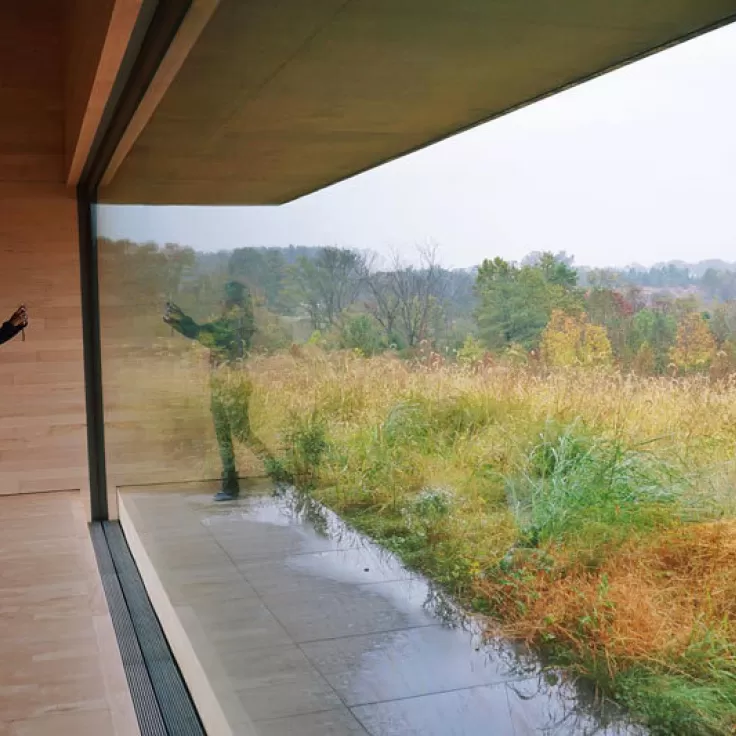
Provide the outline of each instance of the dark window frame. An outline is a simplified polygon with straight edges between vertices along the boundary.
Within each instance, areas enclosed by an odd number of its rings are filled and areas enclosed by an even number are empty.
[[[78,218],[86,415],[91,521],[106,521],[109,515],[102,370],[98,256],[96,212],[99,186],[111,159],[119,143],[191,5],[191,0],[144,0],[127,48],[76,190]]]

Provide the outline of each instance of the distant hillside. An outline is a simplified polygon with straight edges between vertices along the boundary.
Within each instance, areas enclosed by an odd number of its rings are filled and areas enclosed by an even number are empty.
[[[266,246],[249,246],[246,250],[256,251],[263,255],[278,253],[284,260],[288,264],[295,264],[302,257],[309,259],[315,259],[323,249],[322,247],[297,245],[290,245],[286,247],[274,246],[275,247]]]
[[[673,260],[654,264],[653,269],[665,269],[671,266],[683,270],[688,270],[692,276],[700,278],[709,270],[734,272],[736,269],[736,262],[729,262],[718,259],[709,259],[691,263],[679,260]],[[622,270],[632,270],[642,272],[652,270],[638,264],[634,264]]]

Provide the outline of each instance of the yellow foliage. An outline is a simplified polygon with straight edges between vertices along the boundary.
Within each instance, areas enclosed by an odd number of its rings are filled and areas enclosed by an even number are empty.
[[[688,313],[683,316],[678,326],[676,342],[670,353],[670,359],[680,370],[697,370],[709,366],[716,354],[716,341],[703,317],[698,313]]]
[[[633,365],[634,371],[640,375],[644,376],[648,376],[653,374],[655,367],[655,355],[651,346],[648,342],[644,342],[640,347],[634,358]]]
[[[581,365],[607,365],[611,363],[612,349],[605,327],[588,323],[586,315],[571,315],[555,309],[542,336],[542,354],[548,365],[559,367]]]
[[[612,351],[611,344],[608,338],[607,332],[605,326],[584,324],[582,335],[582,341],[579,351],[580,362],[585,365],[607,365],[611,363],[612,355]]]

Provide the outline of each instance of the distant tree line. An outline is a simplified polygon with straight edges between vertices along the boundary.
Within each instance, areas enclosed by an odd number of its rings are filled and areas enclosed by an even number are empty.
[[[476,311],[479,335],[485,345],[497,351],[522,351],[550,365],[613,365],[647,375],[708,370],[720,376],[736,368],[736,302],[728,300],[709,307],[695,294],[678,296],[662,291],[646,299],[642,287],[624,282],[616,288],[588,278],[585,287],[578,284],[578,274],[569,262],[546,252],[528,265],[516,266],[499,258],[484,261],[477,273],[476,289],[479,301]],[[676,280],[676,269],[664,269]],[[701,280],[707,280],[712,271],[706,271]]]
[[[675,289],[690,289],[699,293],[708,301],[727,301],[736,299],[736,264],[719,261],[708,261],[692,265],[672,263],[655,266],[648,269],[641,268],[613,269],[609,268],[597,269],[578,269],[580,285],[596,287],[617,288],[628,286],[638,286],[650,289],[670,290]]]
[[[436,247],[418,248],[412,263],[397,255],[387,258],[338,247],[241,248],[215,253],[202,253],[174,244],[138,243],[100,239],[102,311],[124,306],[125,314],[153,315],[170,298],[204,319],[218,308],[223,284],[232,278],[245,282],[254,295],[262,349],[286,348],[301,327],[303,338],[330,348],[354,349],[368,356],[389,349],[410,355],[429,346],[435,353],[478,360],[485,354],[510,355],[551,365],[611,365],[648,375],[709,370],[721,376],[736,367],[736,272],[709,267],[698,277],[685,266],[669,264],[647,270],[607,271],[577,270],[567,253],[532,252],[518,264],[499,258],[486,259],[477,269],[455,270],[442,267]],[[691,294],[676,291],[684,286],[696,287]]]

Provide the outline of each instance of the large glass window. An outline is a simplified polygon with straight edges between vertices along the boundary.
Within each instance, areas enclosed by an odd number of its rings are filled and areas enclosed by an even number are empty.
[[[661,733],[727,733],[736,721],[733,681],[734,417],[736,410],[736,290],[728,156],[736,163],[730,96],[722,94],[736,70],[733,27],[703,38],[280,209],[102,208],[98,221],[107,468],[110,490],[121,494],[121,517],[147,583],[154,581],[195,653],[179,659],[206,669],[224,718],[235,732],[277,733],[474,734],[519,732],[639,734],[611,703],[579,696],[608,693]],[[588,681],[568,676],[570,662]]]
[[[235,486],[238,475],[263,474],[262,459],[249,451],[247,441],[247,384],[243,381],[238,395],[238,370],[248,354],[270,341],[288,347],[292,338],[291,330],[283,321],[269,331],[257,330],[267,312],[267,291],[255,287],[247,262],[240,269],[231,251],[203,252],[183,244],[111,237],[106,234],[104,208],[100,210],[98,239],[102,353],[108,481],[111,492],[122,487],[212,480]]]
[[[191,259],[190,253],[179,246],[161,247],[155,243],[136,243],[129,240],[114,240],[104,237],[104,226],[98,239],[102,353],[108,474],[111,488],[167,480],[182,480],[203,476],[211,437],[206,420],[206,370],[194,352],[182,341],[177,341],[162,320],[167,300],[178,301],[181,278]],[[199,318],[207,306],[199,302],[193,305]]]

